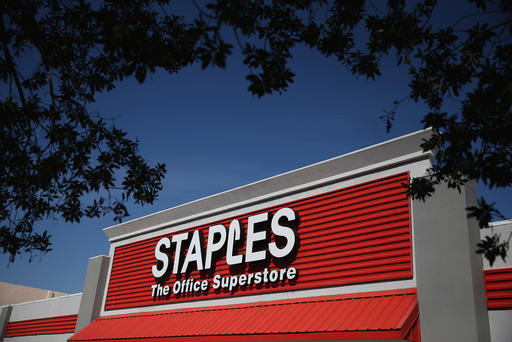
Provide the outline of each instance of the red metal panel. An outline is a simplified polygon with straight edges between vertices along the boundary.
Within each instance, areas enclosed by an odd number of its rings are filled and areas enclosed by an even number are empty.
[[[9,322],[5,333],[5,337],[10,337],[32,335],[61,334],[66,333],[72,333],[74,332],[78,314],[72,315],[58,316],[43,318]]]
[[[239,219],[247,228],[247,217],[264,212],[274,213],[282,207],[292,208],[300,218],[300,224],[297,231],[300,237],[300,245],[295,259],[291,265],[299,271],[298,279],[292,284],[287,282],[270,285],[244,286],[234,292],[209,290],[206,294],[173,296],[159,300],[151,297],[151,285],[156,284],[150,268],[157,262],[154,256],[155,245],[164,235],[142,240],[117,247],[114,254],[105,307],[108,310],[194,300],[277,291],[282,291],[408,278],[412,278],[412,256],[410,217],[410,202],[406,195],[403,184],[409,182],[409,174],[406,172],[334,191],[278,205],[236,217],[232,217],[200,226],[192,227],[184,231],[203,230],[207,242],[209,227],[218,224],[228,225],[234,219]],[[216,264],[215,274],[230,276],[229,268],[223,256]],[[197,271],[193,271],[189,277],[199,280],[205,279],[212,280],[213,275],[202,275]],[[172,274],[167,284],[171,286],[177,278]],[[280,268],[271,263],[268,270]]]
[[[101,317],[70,338],[68,341],[139,341],[150,339],[173,342],[182,341],[238,341],[275,340],[386,339],[407,339],[415,342],[419,342],[418,307],[415,288],[369,293],[328,296],[234,305],[198,308],[108,316]]]
[[[512,268],[505,268],[501,269],[485,270],[484,277],[487,300],[487,305],[488,309],[507,309],[512,308]]]

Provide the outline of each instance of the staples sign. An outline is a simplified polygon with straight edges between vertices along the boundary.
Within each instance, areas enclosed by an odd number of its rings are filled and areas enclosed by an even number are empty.
[[[271,258],[275,261],[285,259],[294,253],[298,249],[299,238],[296,230],[298,226],[299,218],[296,212],[288,207],[280,208],[273,216],[268,212],[259,213],[248,217],[246,234],[241,222],[235,219],[230,222],[229,227],[221,224],[209,226],[207,240],[203,235],[203,230],[198,229],[192,232],[185,232],[162,238],[156,244],[154,254],[158,262],[152,266],[152,273],[158,283],[151,286],[152,297],[168,296],[172,293],[176,295],[201,292],[209,289],[234,291],[239,286],[246,286],[294,280],[298,275],[297,270],[293,267],[270,270],[266,268],[256,272],[227,276],[216,274],[212,277],[212,281],[189,278],[182,280],[178,280],[182,274],[187,274],[194,270],[209,272],[215,269],[216,261],[225,256],[226,263],[230,266],[234,266],[246,264],[255,266]],[[173,285],[163,285],[171,273],[177,276]]]

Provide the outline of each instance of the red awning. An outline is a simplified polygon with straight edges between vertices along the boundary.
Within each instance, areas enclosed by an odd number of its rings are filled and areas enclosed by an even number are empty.
[[[183,309],[100,317],[72,337],[67,341],[140,341],[151,338],[161,341],[177,342],[208,341],[300,340],[393,339],[419,341],[418,307],[415,289],[316,297],[233,305]]]

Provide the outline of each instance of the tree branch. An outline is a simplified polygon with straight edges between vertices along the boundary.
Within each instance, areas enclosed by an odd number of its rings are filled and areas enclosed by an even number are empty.
[[[8,68],[14,79],[22,105],[25,107],[26,103],[22,86],[18,76],[17,71],[8,47],[7,42],[7,35],[5,31],[3,19],[3,15],[0,15],[0,23],[1,35],[3,38],[2,43]]]

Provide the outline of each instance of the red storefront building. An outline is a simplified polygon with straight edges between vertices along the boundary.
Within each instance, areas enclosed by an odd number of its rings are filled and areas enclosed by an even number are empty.
[[[111,245],[109,255],[90,258],[83,294],[1,308],[4,341],[180,341],[296,341],[300,340],[375,341],[512,341],[512,266],[501,262],[491,269],[474,251],[481,234],[475,222],[467,219],[465,209],[476,201],[476,187],[470,183],[460,192],[440,186],[428,202],[410,201],[403,187],[414,177],[423,176],[431,163],[431,153],[422,151],[420,144],[429,133],[427,129],[322,162],[105,229]],[[512,230],[512,221],[495,224],[494,229]]]

